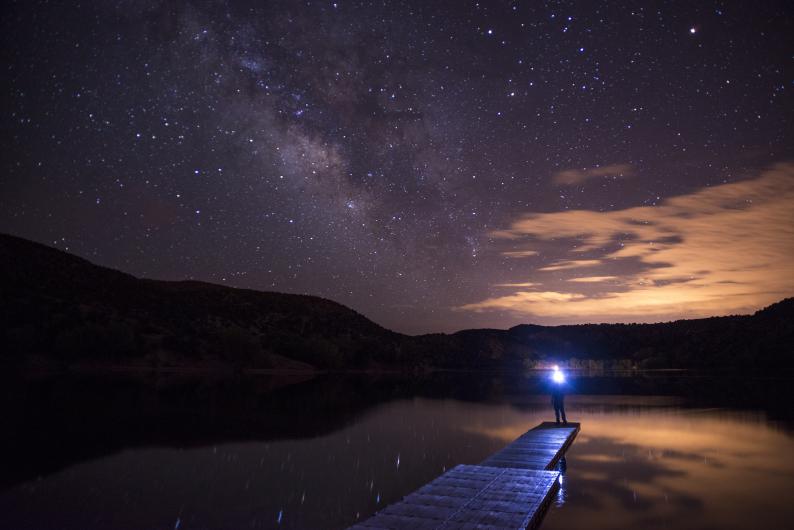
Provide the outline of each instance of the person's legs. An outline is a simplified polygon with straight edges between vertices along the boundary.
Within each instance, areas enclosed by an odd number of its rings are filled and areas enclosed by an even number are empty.
[[[564,407],[564,403],[560,403],[559,405],[559,409],[560,415],[562,419],[563,423],[567,424],[567,421]]]
[[[559,403],[555,401],[554,404],[554,409],[556,421],[558,424],[560,421],[560,408]]]

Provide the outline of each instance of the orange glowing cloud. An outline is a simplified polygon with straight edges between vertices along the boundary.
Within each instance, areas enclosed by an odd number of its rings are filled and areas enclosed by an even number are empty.
[[[601,260],[562,260],[541,268],[537,270],[544,271],[552,271],[572,269],[576,269],[585,267],[589,267],[601,265]]]
[[[522,316],[546,317],[570,322],[631,320],[642,321],[748,312],[794,294],[794,163],[778,164],[755,178],[702,189],[690,194],[672,198],[655,207],[645,206],[607,212],[581,210],[527,215],[491,235],[497,240],[510,241],[514,252],[533,251],[533,245],[557,241],[574,241],[560,256],[535,269],[531,276],[515,280],[534,286],[465,305],[459,309],[474,311],[503,311]]]
[[[513,258],[518,258],[529,257],[534,256],[538,254],[538,252],[533,250],[522,250],[520,251],[508,251],[502,252],[502,256]]]

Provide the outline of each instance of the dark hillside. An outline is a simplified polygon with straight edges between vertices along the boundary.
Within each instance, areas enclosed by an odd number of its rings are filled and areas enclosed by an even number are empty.
[[[0,234],[0,358],[5,364],[52,368],[73,365],[201,368],[318,369],[384,369],[421,370],[433,368],[485,369],[542,367],[551,362],[567,362],[571,368],[712,368],[794,369],[794,299],[783,300],[751,315],[720,317],[652,324],[592,324],[561,326],[519,325],[508,330],[482,329],[411,337],[386,330],[346,306],[318,297],[246,290],[193,281],[169,282],[142,279],[93,264],[76,256],[24,239]]]
[[[39,356],[61,362],[86,361],[119,364],[144,362],[154,366],[182,365],[199,362],[220,362],[262,368],[336,367],[367,364],[374,346],[388,358],[398,336],[342,305],[317,297],[245,290],[192,281],[168,282],[139,279],[127,274],[101,267],[67,253],[12,236],[0,235],[0,315],[3,325],[0,331],[6,358],[19,361],[25,356]]]

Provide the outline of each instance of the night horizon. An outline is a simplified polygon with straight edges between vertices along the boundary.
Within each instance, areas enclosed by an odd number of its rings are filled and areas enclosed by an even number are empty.
[[[757,310],[749,310],[745,312],[735,312],[723,314],[706,315],[688,318],[684,317],[674,320],[622,320],[613,322],[605,321],[564,322],[549,324],[541,324],[532,321],[520,322],[511,327],[525,325],[537,325],[547,327],[564,326],[616,324],[666,324],[679,321],[714,318],[722,316],[750,316]],[[266,294],[307,296],[319,300],[327,300],[338,304],[335,300],[328,299],[305,293],[283,293],[275,291],[260,291],[253,289],[203,281],[196,279],[166,280],[154,278],[137,277],[130,275],[137,279],[153,281],[177,285],[183,282],[203,284]],[[418,335],[441,333],[452,333],[476,330],[469,328],[465,329],[461,328],[448,331],[432,331],[414,334],[393,330],[408,335]],[[793,298],[786,298],[773,301],[767,305],[760,307],[759,310],[768,309],[772,306],[789,303]],[[72,256],[76,256],[67,250],[59,249],[54,245],[44,245],[55,249],[63,251]],[[348,308],[355,311],[368,320],[372,320],[365,314],[359,312],[352,308]],[[481,328],[488,329],[506,330],[509,328]],[[88,260],[89,264],[105,268]],[[129,273],[112,269],[108,269],[114,272]],[[372,321],[377,325],[381,326],[379,322]],[[6,236],[17,237],[9,234]],[[0,236],[5,236],[1,232]],[[25,241],[29,241],[21,237]]]
[[[791,21],[782,4],[669,7],[489,5],[393,4],[381,7],[345,3],[228,4],[126,2],[113,7],[90,6],[39,9],[34,3],[12,4],[4,18],[6,112],[3,125],[4,175],[0,188],[0,230],[51,245],[140,277],[170,280],[193,279],[250,289],[316,295],[342,303],[388,328],[412,334],[484,327],[507,328],[518,323],[651,322],[751,312],[794,294],[794,135],[792,130]]]

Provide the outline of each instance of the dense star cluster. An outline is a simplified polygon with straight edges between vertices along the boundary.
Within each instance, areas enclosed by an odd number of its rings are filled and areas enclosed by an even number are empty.
[[[474,326],[609,320],[655,320],[751,309],[794,293],[793,262],[794,152],[794,18],[785,2],[606,3],[588,2],[310,2],[121,0],[117,2],[8,2],[1,22],[4,54],[0,230],[41,241],[139,276],[167,279],[195,278],[240,287],[320,295],[348,305],[382,324],[406,332],[442,331]],[[736,278],[727,270],[725,249],[760,259],[740,261],[743,271]],[[760,241],[738,229],[746,222],[767,235]],[[641,249],[656,244],[666,259]],[[764,282],[746,273],[753,266]]]

